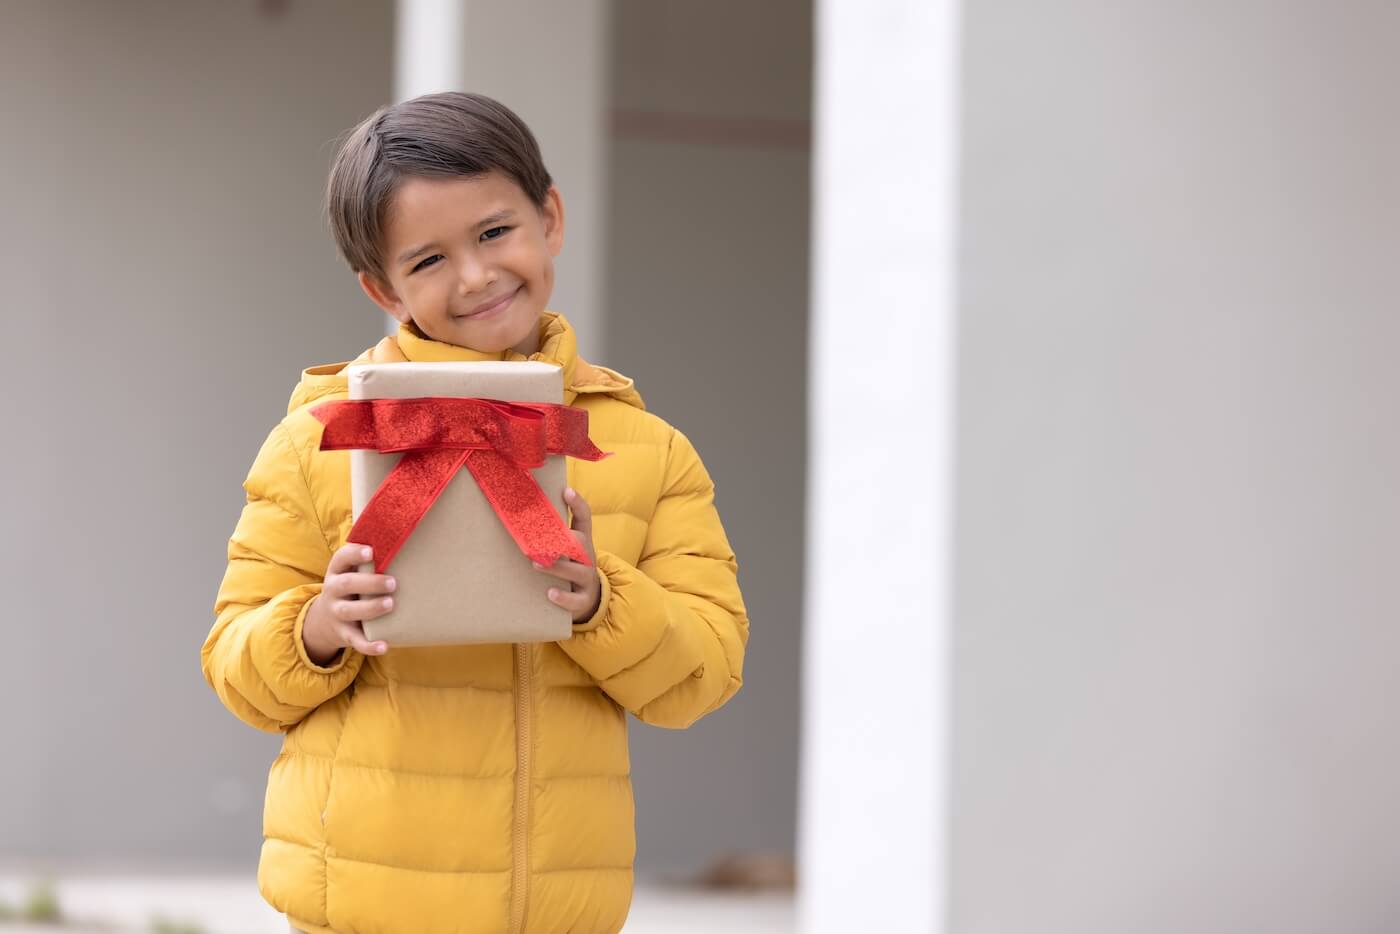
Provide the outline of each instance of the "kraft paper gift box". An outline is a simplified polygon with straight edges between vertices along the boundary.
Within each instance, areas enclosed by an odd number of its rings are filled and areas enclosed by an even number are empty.
[[[388,614],[363,624],[368,639],[386,641],[391,647],[553,641],[571,637],[571,613],[547,600],[548,587],[568,585],[533,568],[466,466],[456,472],[401,546],[386,573],[396,577],[395,606]],[[479,398],[524,403],[563,403],[563,377],[561,368],[538,362],[403,363],[354,365],[348,368],[350,400],[434,397]],[[358,521],[376,491],[404,455],[361,449],[349,451],[353,516]],[[530,472],[563,523],[567,521],[565,456],[552,455]],[[360,569],[373,574],[373,562]]]

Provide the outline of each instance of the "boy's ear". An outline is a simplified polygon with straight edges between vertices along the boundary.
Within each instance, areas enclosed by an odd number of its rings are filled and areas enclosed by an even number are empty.
[[[362,271],[357,274],[357,278],[362,289],[370,299],[392,317],[402,323],[408,323],[410,317],[407,309],[392,288],[367,271]]]
[[[540,209],[543,220],[547,247],[551,255],[557,257],[562,250],[565,218],[562,197],[556,186],[551,186],[548,190],[544,203]]]

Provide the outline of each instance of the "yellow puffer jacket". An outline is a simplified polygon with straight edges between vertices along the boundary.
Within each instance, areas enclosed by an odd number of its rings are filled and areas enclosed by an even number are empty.
[[[201,658],[205,677],[231,712],[259,729],[285,732],[283,748],[269,772],[259,881],[263,896],[298,927],[320,934],[429,934],[433,932],[616,932],[622,927],[631,899],[635,838],[624,710],[655,726],[683,728],[727,701],[739,689],[749,622],[736,581],[736,563],[713,505],[713,484],[688,439],[644,408],[629,379],[577,359],[575,337],[563,317],[548,312],[541,320],[542,351],[530,357],[564,367],[567,403],[588,410],[594,442],[614,456],[597,463],[569,461],[569,481],[591,505],[603,600],[598,614],[561,643],[398,649],[370,658],[348,651],[328,669],[310,662],[300,639],[305,609],[319,591],[331,553],[345,542],[351,523],[348,454],[318,450],[321,426],[307,411],[309,403],[345,396],[344,364],[306,370],[284,418],[264,443],[244,484],[249,498],[229,544],[229,562]],[[373,362],[525,359],[512,352],[488,355],[426,339],[408,327],[358,358]]]

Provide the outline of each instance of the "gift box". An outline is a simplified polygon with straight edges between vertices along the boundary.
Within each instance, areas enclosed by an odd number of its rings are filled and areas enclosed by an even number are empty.
[[[325,425],[322,449],[349,449],[354,527],[348,540],[374,546],[374,561],[362,571],[393,574],[398,583],[392,612],[363,624],[366,635],[391,647],[553,641],[571,636],[571,614],[546,598],[549,586],[568,586],[532,567],[532,559],[548,564],[561,554],[589,560],[569,534],[565,502],[566,455],[597,459],[603,456],[587,439],[586,412],[563,407],[562,369],[539,362],[353,364],[347,371],[350,400],[322,404],[312,411]]]

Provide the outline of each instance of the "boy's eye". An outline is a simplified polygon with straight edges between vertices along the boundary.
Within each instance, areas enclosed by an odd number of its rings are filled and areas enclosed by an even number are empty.
[[[487,230],[481,235],[481,239],[486,241],[497,239],[510,229],[504,226],[499,226]]]
[[[425,258],[414,265],[410,271],[410,274],[418,271],[434,264],[443,258],[439,253]]]

